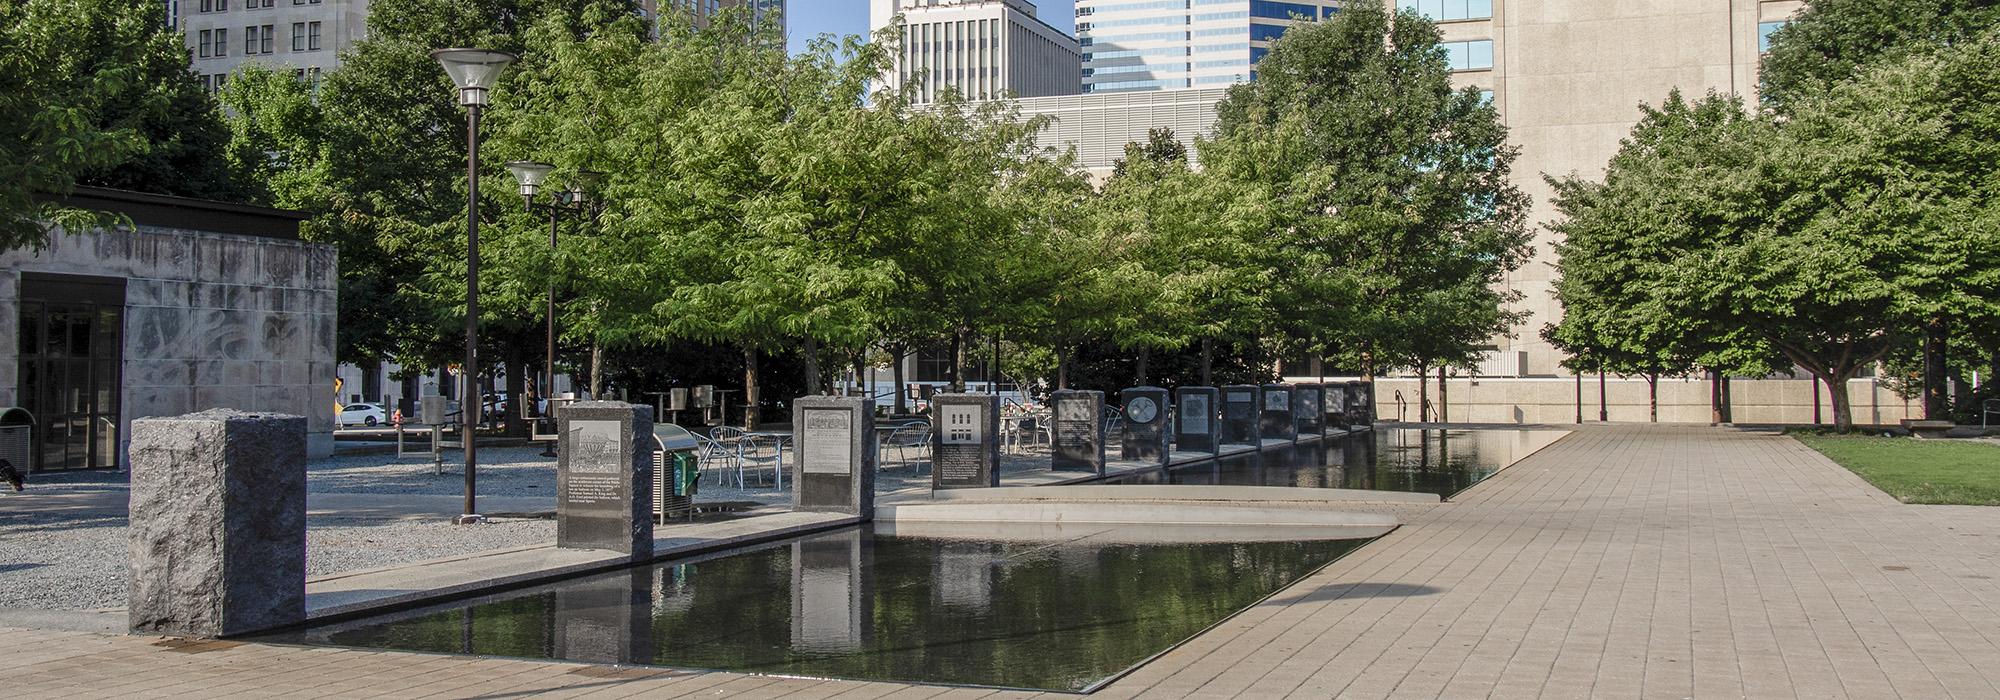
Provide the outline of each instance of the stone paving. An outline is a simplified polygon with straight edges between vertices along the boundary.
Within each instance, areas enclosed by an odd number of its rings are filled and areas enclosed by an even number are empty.
[[[1409,514],[1407,526],[1209,631],[1100,691],[1104,697],[1737,697],[2000,698],[2000,510],[1901,505],[1788,437],[1708,428],[1620,426],[1579,431],[1444,504]],[[518,697],[545,693],[553,697],[1026,697],[1027,693],[379,652],[222,643],[176,645],[170,640],[0,628],[0,674],[9,697]]]

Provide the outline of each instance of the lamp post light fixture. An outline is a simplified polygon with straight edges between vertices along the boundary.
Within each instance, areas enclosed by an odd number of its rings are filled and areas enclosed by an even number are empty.
[[[598,206],[589,199],[589,191],[601,177],[601,173],[587,170],[579,171],[567,189],[553,192],[547,204],[536,202],[536,196],[555,167],[549,164],[533,161],[512,161],[506,166],[516,179],[525,208],[531,212],[541,209],[549,213],[549,244],[552,261],[558,249],[558,225],[563,214],[593,216]],[[556,360],[555,341],[555,276],[553,268],[547,285],[545,365],[540,394],[550,407],[543,419],[553,421],[553,403],[550,399],[553,392]],[[541,456],[556,457],[556,441],[551,441]],[[556,428],[552,423],[551,432]]]
[[[453,520],[457,524],[483,523],[476,506],[476,433],[480,417],[484,410],[484,398],[478,388],[477,346],[478,342],[478,222],[479,134],[481,110],[489,101],[488,93],[517,56],[505,52],[467,48],[446,48],[431,52],[457,86],[461,105],[467,110],[467,265],[467,286],[463,370],[460,396],[464,466],[464,497],[462,514]]]

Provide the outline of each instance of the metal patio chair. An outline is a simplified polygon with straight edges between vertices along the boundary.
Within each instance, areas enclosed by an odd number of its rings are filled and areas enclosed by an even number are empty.
[[[783,436],[759,434],[746,434],[737,443],[736,458],[740,470],[754,473],[761,468],[770,467],[776,487],[781,492],[784,488],[784,457],[789,439]]]
[[[910,452],[915,451],[920,459],[927,458],[931,436],[931,425],[926,421],[914,421],[900,425],[882,434],[878,444],[878,456],[886,453],[890,450],[896,450],[898,463],[908,463]],[[913,469],[913,473],[920,471],[923,461],[918,461]]]

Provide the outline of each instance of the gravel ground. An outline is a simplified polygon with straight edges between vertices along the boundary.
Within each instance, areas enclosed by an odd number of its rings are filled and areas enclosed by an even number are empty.
[[[122,515],[98,515],[12,516],[0,521],[0,607],[84,610],[123,607],[125,596],[126,519]],[[313,576],[547,542],[554,538],[553,520],[497,520],[477,527],[457,526],[435,520],[363,520],[348,518],[313,518],[308,521],[307,574]]]

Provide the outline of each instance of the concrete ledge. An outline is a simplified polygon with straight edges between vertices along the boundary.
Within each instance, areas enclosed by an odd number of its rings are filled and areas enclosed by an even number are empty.
[[[1399,523],[1394,517],[1382,514],[1266,505],[1225,505],[1185,502],[1027,501],[1023,502],[984,502],[900,504],[878,508],[877,521],[904,525],[920,522],[945,522],[1016,525],[1076,524],[1185,526],[1202,528],[1235,526],[1316,528],[1393,527]]]
[[[606,550],[560,549],[551,544],[505,549],[375,569],[347,572],[307,580],[307,617],[314,623],[400,609],[631,566],[753,544],[857,524],[862,520],[853,516],[818,513],[781,513],[742,519],[665,528],[655,538],[652,558],[635,558]]]
[[[1375,538],[1393,531],[1397,525],[1281,525],[1267,524],[1247,525],[1209,524],[1189,525],[1150,523],[1142,524],[1070,523],[1006,523],[913,520],[894,522],[878,522],[875,527],[878,534],[892,536],[1030,542],[1160,544],[1338,540]]]
[[[1094,502],[1146,501],[1206,501],[1248,503],[1392,503],[1437,504],[1442,500],[1436,494],[1348,489],[1330,489],[1263,486],[1165,485],[1097,485],[1082,484],[1026,487],[1006,487],[910,493],[901,491],[891,503],[902,504],[942,501],[967,502],[1089,501]]]

